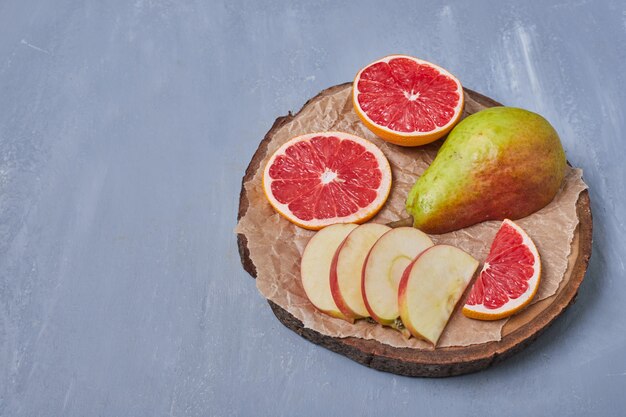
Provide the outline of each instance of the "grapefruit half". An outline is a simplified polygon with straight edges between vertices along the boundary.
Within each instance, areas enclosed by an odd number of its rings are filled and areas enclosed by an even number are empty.
[[[263,182],[264,190],[268,200],[275,210],[290,221],[301,227],[312,230],[318,230],[326,226],[337,223],[363,223],[375,215],[383,206],[389,195],[392,178],[389,162],[379,148],[371,142],[351,134],[341,132],[310,133],[293,138],[278,148],[270,158],[264,170]]]
[[[512,315],[518,312],[528,305],[535,295],[539,286],[541,274],[540,256],[531,238],[515,223],[507,219],[503,222],[492,243],[489,254],[480,273],[473,286],[463,308],[464,315],[471,318],[483,320],[498,320]]]
[[[428,62],[407,55],[391,55],[374,62],[359,71],[353,83],[353,102],[356,113],[365,125],[378,136],[392,143],[403,146],[415,146],[430,143],[446,135],[459,120],[462,113],[464,102],[463,88],[459,80],[443,68]]]

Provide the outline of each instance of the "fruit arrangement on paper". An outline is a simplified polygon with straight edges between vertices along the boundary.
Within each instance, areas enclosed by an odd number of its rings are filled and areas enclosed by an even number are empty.
[[[358,72],[353,85],[353,108],[365,126],[385,141],[402,146],[423,145],[447,136],[432,163],[416,181],[406,198],[406,208],[414,227],[394,227],[368,222],[386,203],[392,184],[390,165],[382,151],[368,140],[343,132],[312,133],[293,138],[275,151],[264,169],[263,186],[268,200],[278,213],[300,227],[318,231],[308,242],[301,259],[301,282],[308,299],[319,311],[349,322],[364,319],[397,329],[405,335],[423,339],[435,346],[460,301],[465,317],[482,320],[498,320],[519,312],[531,302],[539,287],[541,271],[540,256],[532,240],[513,220],[525,217],[546,206],[557,195],[566,171],[566,158],[557,133],[543,117],[526,110],[508,107],[495,107],[480,111],[460,121],[464,100],[461,83],[446,70],[423,60],[403,55],[392,55],[376,61]],[[488,220],[503,220],[478,276],[472,281],[481,262],[459,248],[448,245],[435,245],[426,233],[439,234],[461,229]]]

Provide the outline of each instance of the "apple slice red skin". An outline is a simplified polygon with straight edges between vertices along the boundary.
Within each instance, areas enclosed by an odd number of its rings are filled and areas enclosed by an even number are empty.
[[[437,250],[437,248],[447,246],[465,252],[460,249],[451,245],[435,245],[425,250],[412,261],[407,267],[403,273],[400,283],[398,293],[398,303],[400,307],[401,317],[403,317],[406,310],[406,300],[408,288],[408,282],[410,278],[413,267],[420,259],[432,250]],[[415,338],[419,338],[429,343],[434,347],[437,345],[438,340],[432,340],[419,332],[410,322],[403,320],[403,324]],[[451,311],[448,321],[444,324],[444,330],[451,317],[452,313],[456,308],[463,298],[462,294],[467,288],[473,276],[475,275],[479,262],[474,259],[475,265],[473,268],[472,273],[463,288],[463,292],[460,293],[454,307]],[[439,337],[442,336],[440,332]],[[472,256],[466,253],[467,255]]]
[[[354,320],[369,317],[369,315],[363,315],[352,310],[341,293],[338,281],[339,279],[338,272],[338,265],[340,253],[350,238],[350,233],[339,246],[336,251],[332,260],[330,270],[330,281],[331,293],[336,305],[343,316],[341,318],[350,322],[354,322]],[[362,283],[362,274],[363,268],[371,250],[371,246],[367,256],[361,266],[361,293],[364,303],[366,303]],[[356,232],[358,228],[352,231],[351,233]],[[388,228],[387,232],[393,230]],[[358,227],[366,226],[365,224]],[[384,225],[379,225],[377,226],[381,227]]]
[[[339,246],[331,262],[330,273],[329,280],[330,278],[330,283],[331,293],[337,307],[343,316],[341,318],[349,322],[353,323],[356,319],[363,318],[363,316],[359,315],[351,310],[346,303],[339,290],[338,281],[337,266],[340,252],[348,239],[347,237]]]
[[[318,310],[330,316],[348,321],[348,322],[353,323],[354,320],[350,318],[345,316],[339,309],[335,310],[324,309],[315,303],[311,298],[307,292],[305,288],[304,289],[307,297],[313,306]],[[318,231],[314,237],[307,243],[302,256],[303,260],[308,249],[310,251],[310,246],[312,242],[312,239],[324,230],[336,225],[330,225],[325,228]],[[303,262],[301,260],[301,281],[304,274],[302,270],[303,266]],[[344,237],[338,247],[340,247],[344,242],[346,238]],[[356,228],[358,226],[354,224],[345,224],[349,226],[351,225]],[[306,287],[306,286],[303,282],[303,287]],[[330,269],[329,272],[328,270],[330,277]],[[350,234],[348,233],[346,237]],[[335,250],[335,255],[337,252]],[[334,260],[334,254],[333,257]]]

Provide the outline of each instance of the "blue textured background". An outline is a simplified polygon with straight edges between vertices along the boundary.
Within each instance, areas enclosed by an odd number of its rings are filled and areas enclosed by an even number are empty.
[[[623,416],[626,412],[626,226],[625,120],[626,94],[626,4],[622,1],[590,1],[354,2],[350,5],[332,1],[288,2],[139,0],[135,1],[0,0],[0,416],[345,416],[588,415]],[[577,302],[530,348],[493,369],[473,375],[444,379],[412,379],[376,372],[301,339],[278,322],[239,263],[234,230],[241,176],[260,140],[276,117],[296,109],[325,87],[351,80],[361,66],[389,53],[408,53],[438,63],[457,75],[465,85],[506,104],[528,108],[546,116],[560,132],[569,161],[582,168],[590,188],[594,217],[594,254]]]

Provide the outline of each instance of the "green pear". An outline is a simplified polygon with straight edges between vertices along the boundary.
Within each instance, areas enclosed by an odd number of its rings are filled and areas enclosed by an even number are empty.
[[[464,119],[451,131],[432,163],[414,185],[407,198],[406,209],[413,217],[414,227],[428,233],[437,234],[453,231],[487,220],[520,219],[546,206],[554,198],[560,187],[566,171],[566,157],[557,133],[547,120],[535,113],[523,109],[507,107],[493,107],[476,113]]]

